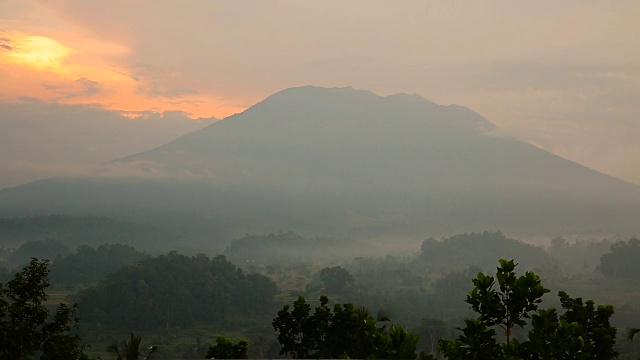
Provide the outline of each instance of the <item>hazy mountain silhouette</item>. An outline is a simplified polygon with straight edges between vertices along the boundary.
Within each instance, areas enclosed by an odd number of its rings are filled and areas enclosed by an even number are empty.
[[[550,235],[584,233],[615,233],[634,232],[640,211],[640,187],[597,172],[520,141],[491,135],[494,125],[473,111],[461,106],[440,106],[416,95],[378,96],[370,92],[343,88],[300,87],[281,91],[241,113],[179,138],[163,146],[109,163],[104,178],[46,180],[0,191],[0,215],[6,216],[49,213],[63,213],[113,216],[191,229],[202,229],[203,238],[213,235],[236,236],[249,232],[292,230],[306,234],[351,236],[355,237],[394,236],[417,238],[475,230],[503,230],[519,235]],[[118,174],[135,175],[124,178]]]

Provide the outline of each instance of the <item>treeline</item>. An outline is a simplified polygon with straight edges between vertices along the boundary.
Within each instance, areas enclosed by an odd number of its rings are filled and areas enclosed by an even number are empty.
[[[132,245],[139,249],[161,251],[175,248],[179,243],[178,235],[165,229],[159,229],[151,225],[137,224],[121,221],[106,217],[90,216],[48,215],[50,216],[36,216],[13,218],[0,218],[0,243],[3,247],[16,248],[27,242],[38,241],[46,239],[55,239],[72,248],[82,245],[96,246],[107,243],[119,243]]]
[[[53,239],[46,239],[27,242],[18,248],[11,251],[5,250],[5,257],[1,259],[4,267],[0,266],[0,281],[9,279],[11,275],[10,269],[16,269],[24,266],[29,263],[31,258],[49,259],[50,263],[49,267],[52,273],[49,278],[54,288],[72,290],[89,286],[96,284],[107,275],[116,271],[125,266],[134,264],[150,256],[141,252],[131,246],[122,244],[104,244],[94,247],[87,245],[81,245],[73,252],[61,241]]]
[[[79,292],[72,300],[80,305],[79,317],[88,325],[104,326],[121,329],[152,330],[166,328],[191,326],[198,322],[212,323],[236,318],[256,316],[270,309],[277,291],[276,285],[266,277],[258,274],[247,274],[227,260],[223,255],[210,258],[205,255],[187,256],[172,252],[166,255],[146,259],[134,265],[127,266],[114,273],[110,274],[96,286]]]
[[[289,231],[262,235],[246,234],[242,237],[231,241],[224,251],[224,255],[234,262],[251,266],[260,266],[274,263],[309,262],[325,261],[334,258],[345,258],[345,254],[357,254],[367,250],[367,244],[352,240],[324,237],[304,237],[294,232]]]

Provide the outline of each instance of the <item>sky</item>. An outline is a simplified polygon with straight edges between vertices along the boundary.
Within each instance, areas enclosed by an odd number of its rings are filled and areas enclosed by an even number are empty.
[[[379,94],[416,93],[441,105],[456,104],[467,106],[497,125],[502,135],[513,136],[610,175],[640,184],[640,15],[639,0],[444,1],[414,0],[401,1],[357,0],[352,1],[134,0],[0,0],[0,109],[34,111],[30,103],[47,104],[37,116],[46,121],[55,107],[75,106],[74,109],[111,112],[134,121],[149,120],[148,114],[178,113],[193,118],[221,118],[239,112],[284,88],[306,85],[333,87],[350,86]],[[37,151],[43,145],[35,142],[27,144]]]

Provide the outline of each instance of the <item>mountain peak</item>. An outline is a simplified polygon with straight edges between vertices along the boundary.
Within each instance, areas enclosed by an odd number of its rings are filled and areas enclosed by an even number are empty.
[[[367,90],[358,90],[351,87],[340,87],[328,88],[309,85],[305,86],[288,88],[274,94],[236,116],[243,118],[257,116],[264,119],[274,117],[282,120],[287,119],[297,122],[320,121],[324,122],[338,120],[344,123],[357,118],[361,124],[373,124],[377,122],[391,122],[398,126],[427,126],[433,129],[455,128],[480,133],[490,132],[496,126],[470,109],[457,105],[445,106],[434,103],[417,94],[408,94],[402,93],[386,96],[381,96]]]

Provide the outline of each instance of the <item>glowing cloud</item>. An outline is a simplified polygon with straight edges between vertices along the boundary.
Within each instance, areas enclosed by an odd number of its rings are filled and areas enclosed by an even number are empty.
[[[205,90],[196,82],[183,80],[161,69],[142,65],[130,65],[129,49],[121,44],[88,39],[83,37],[58,39],[55,35],[42,36],[17,32],[0,31],[0,101],[13,101],[22,97],[28,97],[68,104],[95,104],[107,109],[122,111],[123,115],[130,112],[151,111],[161,112],[171,110],[183,111],[194,117],[224,116],[243,110],[242,107],[220,105],[220,100]],[[73,48],[64,44],[73,43]]]
[[[53,70],[54,71],[60,69],[65,58],[75,50],[66,47],[54,40],[43,36],[23,36],[25,37],[13,39],[6,55],[12,62],[35,67],[39,69]]]

